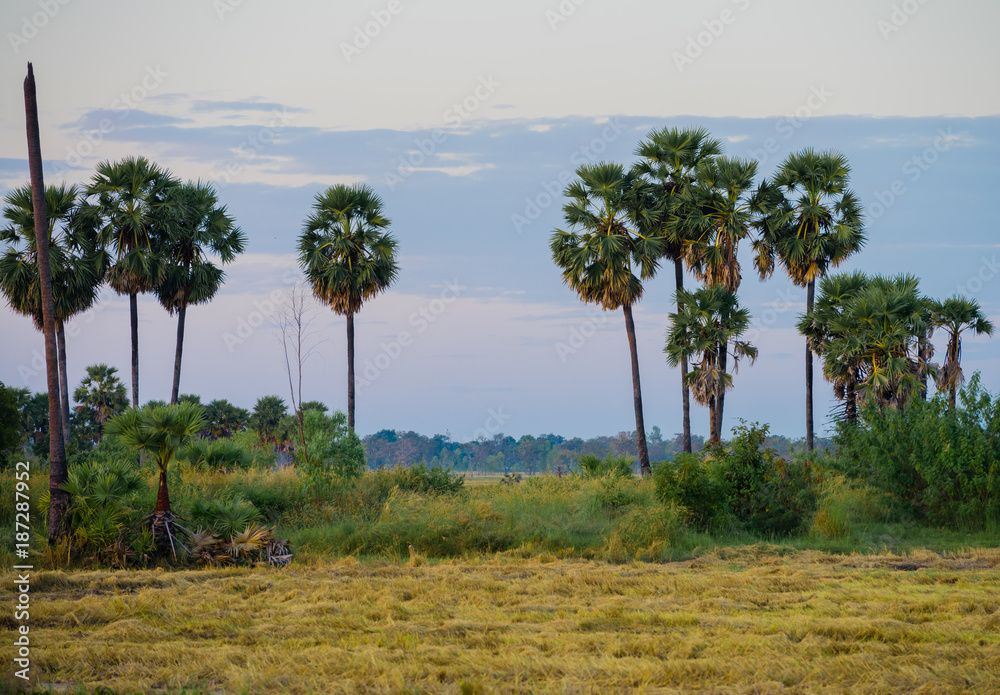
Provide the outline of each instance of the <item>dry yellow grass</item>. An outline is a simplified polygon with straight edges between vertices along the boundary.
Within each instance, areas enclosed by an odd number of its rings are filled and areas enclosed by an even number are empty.
[[[509,557],[407,565],[360,563],[352,559],[293,566],[287,569],[111,572],[46,572],[35,575],[32,627],[35,672],[42,683],[101,685],[126,693],[190,688],[219,693],[431,692],[898,693],[1000,693],[1000,550],[982,550],[946,556],[925,552],[904,557],[781,552],[759,547],[719,552],[682,563],[613,565],[576,560],[544,561]],[[12,583],[4,576],[0,593],[9,606]]]

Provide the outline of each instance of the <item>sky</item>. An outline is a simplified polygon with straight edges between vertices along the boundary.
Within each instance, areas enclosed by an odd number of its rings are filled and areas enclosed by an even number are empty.
[[[846,0],[836,3],[747,0],[696,2],[576,0],[475,3],[446,0],[345,2],[236,0],[180,0],[171,3],[63,0],[5,0],[0,9],[0,196],[28,180],[22,84],[30,60],[36,75],[46,184],[88,182],[98,162],[142,154],[185,180],[211,181],[248,238],[248,251],[226,269],[227,283],[212,303],[188,311],[181,390],[251,408],[262,394],[290,395],[276,322],[300,280],[294,246],[316,195],[334,184],[366,183],[382,196],[400,249],[399,282],[364,306],[356,321],[357,429],[362,436],[384,428],[446,434],[459,441],[496,434],[610,435],[635,428],[628,347],[622,314],[585,306],[562,282],[547,246],[552,231],[562,225],[562,191],[581,164],[606,160],[632,164],[636,146],[652,128],[703,125],[724,142],[727,155],[758,160],[759,178],[770,175],[786,155],[806,147],[843,151],[852,165],[851,183],[865,207],[868,244],[840,268],[882,274],[915,273],[929,297],[972,296],[1000,326],[1000,237],[990,203],[1000,183],[1000,46],[993,37],[1000,5],[986,0]],[[761,351],[755,365],[742,365],[726,402],[725,431],[742,419],[769,423],[774,433],[804,436],[804,343],[793,327],[806,295],[779,273],[761,282],[744,252],[741,301],[754,316],[749,338]],[[681,430],[680,379],[662,353],[673,289],[673,269],[667,266],[647,286],[635,313],[646,422],[670,436]],[[128,302],[105,288],[96,307],[68,325],[69,380],[78,384],[88,364],[110,363],[130,382]],[[305,366],[303,398],[346,408],[345,320],[315,304],[310,313],[315,352]],[[152,298],[140,298],[140,400],[169,399],[176,323]],[[30,321],[0,306],[0,382],[44,391],[43,340]],[[981,371],[987,388],[1000,391],[1000,352],[990,339],[966,338],[963,355],[965,372]],[[827,433],[834,394],[817,372],[817,430]],[[707,412],[693,405],[693,431],[707,435]]]

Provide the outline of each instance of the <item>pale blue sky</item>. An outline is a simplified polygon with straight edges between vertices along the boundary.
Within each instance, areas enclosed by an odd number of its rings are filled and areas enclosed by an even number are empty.
[[[375,377],[359,388],[358,425],[362,434],[386,427],[450,433],[460,440],[498,428],[508,433],[610,434],[634,427],[626,340],[621,316],[587,309],[562,285],[546,244],[560,220],[558,192],[578,163],[606,158],[631,163],[634,147],[650,128],[668,125],[704,125],[726,142],[729,155],[757,158],[765,175],[789,152],[808,146],[843,150],[853,165],[853,183],[868,212],[870,244],[845,268],[920,274],[926,294],[941,297],[959,291],[976,298],[1000,321],[1000,243],[989,203],[998,183],[1000,93],[994,87],[1000,49],[989,33],[1000,18],[1000,6],[987,2],[618,2],[509,2],[488,7],[460,2],[266,3],[261,0],[154,3],[6,1],[0,11],[5,40],[0,52],[0,194],[27,180],[21,84],[27,59],[36,66],[47,182],[84,182],[101,159],[142,153],[187,179],[213,180],[250,240],[248,254],[229,270],[230,280],[214,304],[190,310],[181,389],[250,406],[259,394],[288,394],[277,342],[266,324],[253,328],[269,301],[294,281],[294,244],[314,195],[333,183],[365,181],[383,196],[403,253],[400,282],[363,310],[358,322],[358,370]],[[746,259],[742,297],[754,315],[760,361],[739,373],[727,405],[727,428],[739,417],[770,422],[775,432],[802,435],[803,343],[792,327],[805,295],[779,276],[760,284]],[[673,273],[652,280],[636,313],[647,425],[659,425],[667,436],[680,430],[679,375],[665,366],[661,352]],[[68,348],[71,376],[100,360],[128,370],[127,303],[107,292],[98,310],[80,320]],[[169,392],[175,323],[149,300],[140,304],[141,398],[164,398]],[[321,309],[314,323],[325,342],[308,368],[306,397],[343,408],[345,397],[343,320]],[[31,365],[42,344],[31,324],[0,308],[0,381],[41,391],[45,380]],[[981,369],[990,388],[1000,385],[997,344],[970,339],[964,348],[967,370]],[[819,385],[819,413],[832,405],[828,384]],[[704,432],[708,417],[696,407],[695,430]]]

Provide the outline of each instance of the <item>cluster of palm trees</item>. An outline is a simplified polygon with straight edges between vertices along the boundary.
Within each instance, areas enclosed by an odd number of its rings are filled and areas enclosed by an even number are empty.
[[[642,473],[650,471],[645,444],[640,381],[631,308],[642,296],[643,282],[652,278],[666,259],[674,262],[677,306],[664,347],[669,363],[681,366],[684,450],[691,451],[689,394],[711,410],[711,443],[720,442],[725,393],[730,386],[729,359],[756,358],[756,348],[738,339],[749,325],[749,314],[738,305],[737,293],[743,274],[738,258],[740,242],[751,240],[756,271],[765,280],[780,263],[794,283],[807,289],[807,309],[811,313],[816,281],[862,247],[865,237],[860,206],[849,186],[850,167],[842,154],[808,149],[787,156],[771,179],[757,182],[757,162],[724,156],[721,142],[703,128],[665,128],[650,132],[634,152],[640,160],[630,168],[606,162],[579,167],[577,180],[567,188],[564,215],[569,230],[555,229],[550,245],[555,263],[561,268],[565,282],[585,301],[624,312],[631,353],[638,453]],[[807,448],[813,447],[812,398],[812,349],[806,345]],[[694,292],[684,291],[683,280],[685,267],[704,285]]]
[[[667,128],[651,131],[635,151],[638,161],[630,168],[607,162],[581,166],[565,193],[564,217],[569,230],[555,229],[550,248],[566,284],[586,302],[624,312],[631,355],[638,452],[642,473],[649,473],[632,308],[663,261],[674,261],[677,311],[671,314],[664,350],[669,365],[681,367],[684,451],[691,451],[689,396],[710,409],[710,444],[720,444],[725,397],[740,359],[755,360],[758,350],[740,338],[750,325],[750,313],[737,302],[742,270],[738,257],[740,242],[751,241],[755,271],[763,281],[780,265],[795,285],[806,289],[806,311],[797,324],[806,341],[806,448],[813,451],[813,355],[823,358],[823,372],[844,404],[844,418],[856,421],[860,402],[871,399],[880,407],[902,407],[913,397],[927,398],[927,378],[934,377],[954,408],[956,390],[963,377],[960,364],[962,332],[991,335],[993,327],[974,300],[956,296],[940,302],[920,295],[916,278],[906,275],[890,278],[855,273],[830,275],[830,271],[862,248],[866,240],[861,205],[849,187],[850,167],[843,154],[806,148],[785,158],[770,179],[757,181],[757,162],[723,156],[722,143],[703,128]],[[937,327],[948,332],[947,355],[940,369],[930,361],[934,353],[929,339]],[[695,292],[683,289],[685,267],[703,284]]]
[[[208,184],[181,181],[144,157],[129,157],[116,162],[100,162],[88,186],[48,186],[44,194],[56,332],[58,337],[59,376],[63,441],[69,442],[69,398],[64,324],[73,316],[89,309],[97,300],[101,286],[106,283],[118,294],[129,296],[131,327],[132,367],[131,401],[134,408],[139,404],[138,294],[152,293],[169,313],[178,315],[176,348],[171,403],[178,399],[185,318],[188,306],[209,301],[222,286],[225,272],[212,261],[214,255],[227,264],[245,249],[246,238]],[[34,205],[31,185],[23,185],[5,196],[3,214],[6,224],[0,234],[7,247],[0,259],[0,290],[14,311],[32,318],[41,330],[42,304],[34,226]]]
[[[868,399],[880,407],[903,407],[913,398],[926,398],[928,377],[935,378],[939,389],[949,392],[949,408],[955,408],[957,387],[964,380],[960,363],[962,334],[967,331],[983,335],[992,335],[993,327],[975,300],[957,296],[939,301],[921,295],[916,277],[906,274],[893,277],[869,276],[861,272],[834,274],[822,279],[813,310],[800,317],[798,327],[815,353],[823,359],[823,371],[843,405],[843,416],[849,423],[858,420],[858,404]],[[930,361],[934,352],[930,339],[934,330],[941,328],[948,336],[945,360],[940,367]]]

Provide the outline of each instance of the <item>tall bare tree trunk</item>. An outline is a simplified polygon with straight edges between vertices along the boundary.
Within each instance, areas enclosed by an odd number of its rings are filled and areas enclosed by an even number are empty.
[[[688,364],[687,358],[683,357],[681,361],[682,398],[683,412],[683,438],[682,449],[684,453],[692,453],[692,446],[690,416],[690,390],[687,384]],[[678,293],[683,289],[683,260],[678,257],[675,261],[675,280]],[[682,309],[678,300],[678,315]]]
[[[178,320],[173,381],[171,400],[171,405],[176,404],[179,394],[179,385],[181,369],[182,354],[187,303],[186,301],[182,301],[179,308],[178,315]]]
[[[38,267],[41,294],[48,394],[50,446],[49,457],[49,491],[50,497],[48,535],[48,543],[53,544],[68,533],[68,509],[71,496],[61,488],[67,480],[68,474],[62,436],[51,436],[60,432],[61,415],[56,333],[49,253],[48,227],[35,83],[32,66],[29,61],[24,86],[27,144],[32,196]]]
[[[354,315],[352,311],[347,314],[347,346],[348,368],[348,424],[352,432],[355,428],[355,369],[354,332]]]
[[[67,365],[65,334],[63,322],[59,321],[56,326],[57,343],[58,349],[60,381],[61,411],[61,415],[62,433],[64,445],[64,450],[68,449],[70,442],[69,405]]]
[[[806,444],[807,452],[811,453],[814,448],[813,403],[813,356],[807,340],[806,347]],[[811,315],[813,311],[815,288],[815,280],[809,280],[807,287],[807,315]]]
[[[723,343],[719,345],[718,365],[720,377],[719,392],[716,400],[717,404],[717,411],[714,436],[718,443],[721,443],[721,435],[723,423],[725,394],[725,384],[723,378],[726,370],[728,357],[728,343]]]
[[[137,293],[130,293],[129,297],[130,301],[130,315],[131,337],[132,359],[132,408],[138,408],[139,392],[139,368],[138,335],[137,300]]]
[[[710,420],[709,438],[707,444],[710,447],[721,444],[721,441],[716,437],[717,429],[716,425],[718,420],[718,412],[716,396],[713,395],[708,398],[708,404]]]
[[[634,322],[630,305],[626,304],[623,308],[630,349],[632,372],[634,403],[638,451],[641,475],[645,477],[651,473],[651,469],[648,455],[644,422],[638,361]]]

